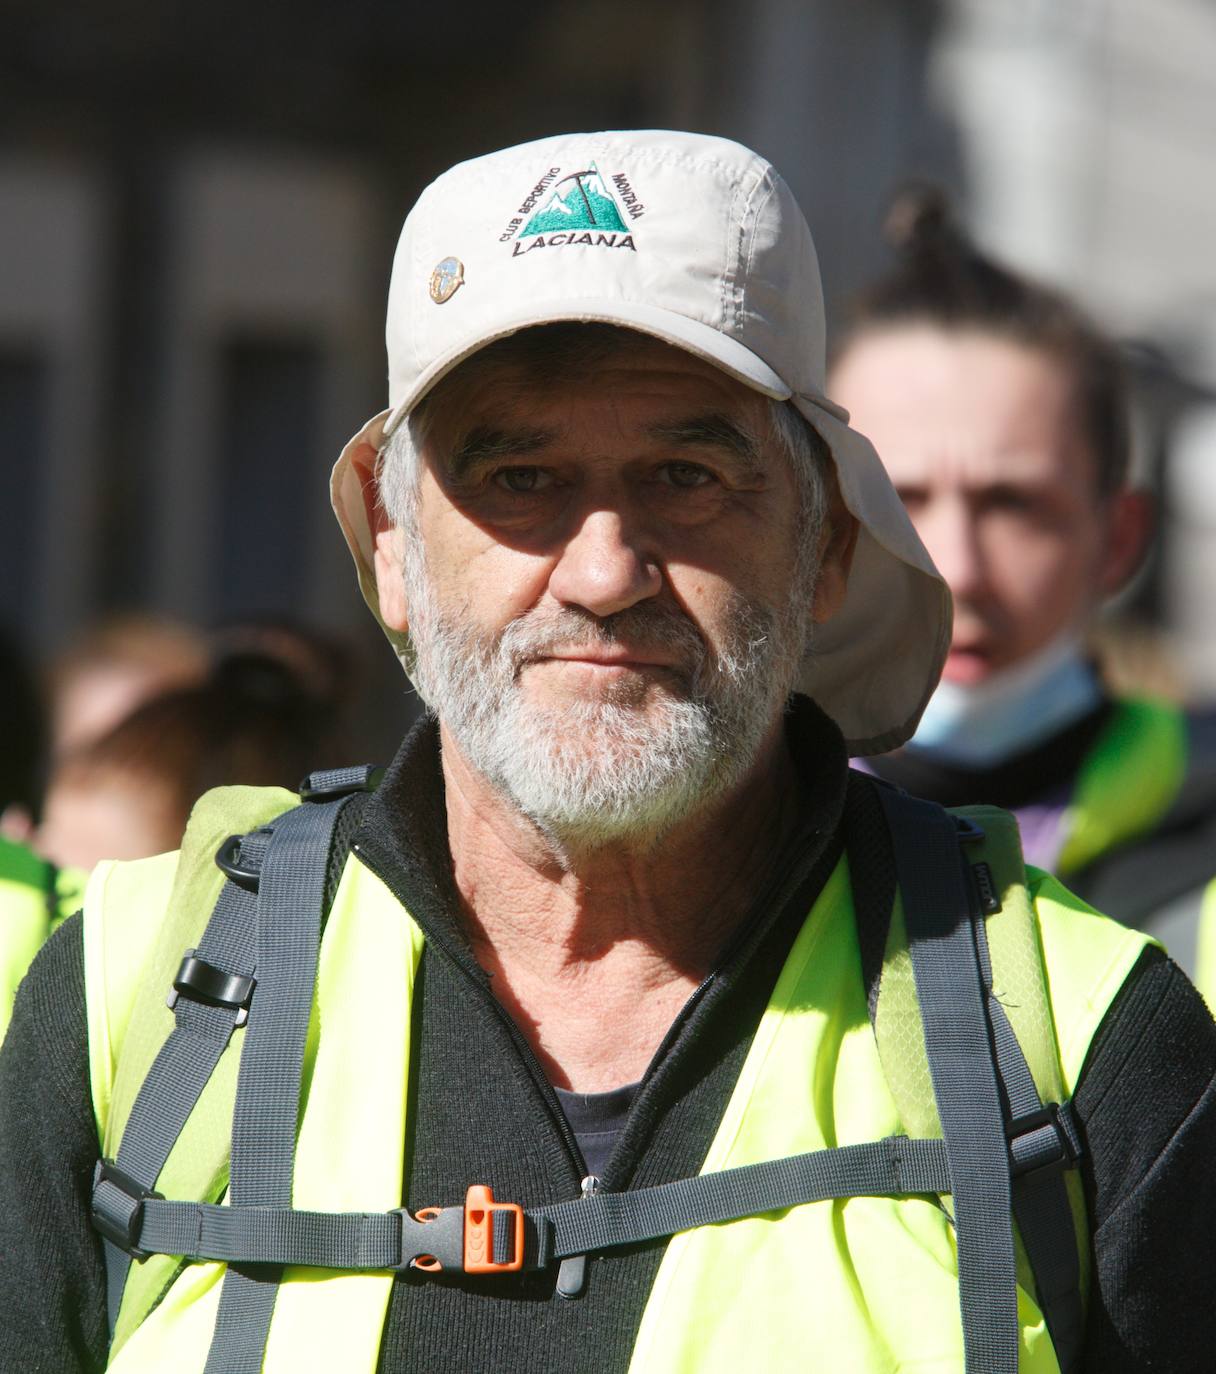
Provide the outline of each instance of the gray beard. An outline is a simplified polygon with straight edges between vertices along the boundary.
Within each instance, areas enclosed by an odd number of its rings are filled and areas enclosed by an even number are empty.
[[[809,641],[815,569],[800,571],[785,606],[777,611],[739,596],[729,610],[722,649],[713,654],[692,622],[678,608],[649,600],[605,618],[569,606],[526,612],[495,636],[486,636],[438,603],[417,540],[406,534],[405,572],[415,687],[471,766],[562,851],[595,849],[624,839],[649,848],[682,820],[718,800],[748,771],[787,700]],[[665,651],[680,667],[655,682],[654,675],[619,683],[595,700],[570,700],[543,706],[528,700],[519,676],[528,663],[553,651],[591,645]]]

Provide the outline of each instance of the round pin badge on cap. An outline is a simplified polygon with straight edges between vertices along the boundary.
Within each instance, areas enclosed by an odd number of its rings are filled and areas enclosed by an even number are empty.
[[[449,300],[464,281],[464,265],[459,259],[449,256],[441,260],[435,267],[430,277],[429,292],[431,299],[437,304],[441,304]]]

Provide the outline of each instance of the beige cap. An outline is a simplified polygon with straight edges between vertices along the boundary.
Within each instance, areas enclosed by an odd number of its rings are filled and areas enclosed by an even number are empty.
[[[784,181],[767,162],[738,144],[701,135],[655,131],[558,135],[459,164],[428,186],[406,220],[394,262],[387,317],[390,409],[373,418],[345,447],[332,475],[332,501],[356,563],[364,596],[378,616],[371,533],[352,456],[364,444],[374,449],[447,372],[486,344],[529,326],[560,321],[604,322],[633,328],[697,355],[764,395],[791,400],[830,445],[845,503],[862,525],[846,599],[834,619],[818,628],[797,685],[837,721],[853,754],[882,752],[908,739],[937,681],[950,639],[950,594],[917,537],[869,441],[847,426],[847,413],[824,397],[825,317],[817,261],[808,226]],[[385,628],[401,657],[404,637]]]

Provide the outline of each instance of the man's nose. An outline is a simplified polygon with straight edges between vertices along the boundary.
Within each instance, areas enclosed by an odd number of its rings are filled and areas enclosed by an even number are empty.
[[[918,531],[940,573],[949,586],[956,600],[974,600],[984,589],[987,574],[978,519],[965,500],[950,500],[939,503],[916,522]]]
[[[641,529],[628,528],[619,511],[600,509],[586,513],[565,545],[550,577],[549,590],[556,599],[565,605],[575,605],[600,617],[617,613],[658,594],[662,584],[662,574],[653,552],[647,549]]]

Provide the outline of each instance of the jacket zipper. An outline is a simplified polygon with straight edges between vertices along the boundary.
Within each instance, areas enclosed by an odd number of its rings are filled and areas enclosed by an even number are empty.
[[[565,1258],[560,1262],[555,1291],[561,1298],[573,1298],[579,1296],[585,1288],[587,1270],[588,1256],[584,1254]],[[590,1174],[583,1178],[580,1187],[580,1199],[585,1200],[592,1198],[601,1188],[600,1178]]]

